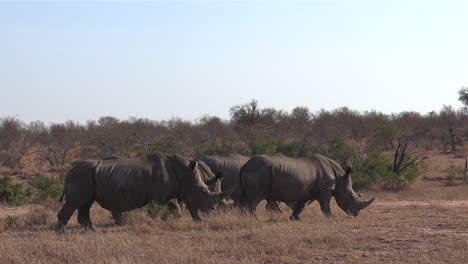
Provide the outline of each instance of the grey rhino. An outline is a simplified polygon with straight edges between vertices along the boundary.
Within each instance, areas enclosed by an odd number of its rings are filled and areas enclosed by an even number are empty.
[[[203,180],[209,178],[213,181],[212,185],[219,187],[220,183],[210,171],[205,171],[196,160],[189,160],[180,156],[161,153],[141,158],[127,158],[113,157],[100,160],[85,160],[75,166],[66,177],[63,195],[60,200],[65,196],[65,204],[58,214],[58,231],[63,231],[69,219],[77,208],[78,210],[78,222],[87,229],[94,230],[89,214],[91,206],[95,200],[104,208],[111,211],[118,224],[121,219],[122,212],[142,207],[151,202],[168,205],[172,210],[180,210],[178,201],[184,201],[192,217],[196,222],[201,220],[197,210],[212,208],[230,193],[212,192]]]
[[[360,211],[370,205],[374,200],[374,198],[364,202],[352,189],[351,168],[344,171],[339,164],[332,160],[320,155],[315,155],[305,158],[289,158],[279,154],[273,155],[264,155],[254,156],[241,168],[240,179],[243,194],[242,203],[243,208],[249,210],[250,213],[255,214],[256,207],[261,200],[266,199],[275,200],[285,202],[293,209],[291,220],[300,220],[299,214],[302,212],[306,204],[315,200],[319,202],[322,212],[328,217],[333,216],[330,207],[330,201],[333,196],[339,207],[348,214],[356,217]]]
[[[221,182],[221,190],[228,190],[235,189],[232,193],[229,198],[233,200],[236,205],[239,205],[241,201],[242,195],[241,189],[237,187],[239,187],[239,175],[241,169],[250,158],[245,156],[232,154],[228,155],[210,156],[205,156],[201,158],[202,161],[207,165],[208,165],[211,171],[216,174],[222,174],[223,179]],[[283,212],[279,206],[279,202],[272,200],[267,200],[266,208],[270,211]],[[227,206],[227,202],[223,201],[220,205],[223,206]]]

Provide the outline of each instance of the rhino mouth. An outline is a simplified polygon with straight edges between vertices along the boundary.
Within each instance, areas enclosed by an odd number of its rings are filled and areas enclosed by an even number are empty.
[[[360,200],[362,199],[358,199],[355,206],[346,212],[350,215],[355,217],[359,215],[360,210],[362,210],[369,206],[375,199],[376,198],[372,198],[372,199],[365,201]]]
[[[340,206],[347,214],[355,217],[359,215],[359,212],[369,206],[374,200],[374,198],[371,199],[366,201],[364,201],[360,199],[355,199],[351,204]],[[340,205],[340,203],[337,204]]]
[[[354,209],[346,211],[347,214],[355,217],[359,215],[359,210]]]

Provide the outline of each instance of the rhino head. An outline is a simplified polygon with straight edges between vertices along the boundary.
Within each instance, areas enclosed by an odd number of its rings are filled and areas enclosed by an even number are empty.
[[[217,193],[222,193],[222,181],[224,177],[223,172],[219,171],[212,171],[209,166],[206,165],[206,163],[200,160],[196,160],[198,163],[198,169],[201,174],[203,182],[208,185],[209,191]],[[228,205],[228,203],[225,198],[217,204],[211,207],[206,210],[201,210],[205,212],[210,212],[218,208],[218,207],[222,208],[226,208]],[[230,194],[235,190],[233,189],[231,190],[225,190],[224,194]]]
[[[198,209],[204,212],[209,212],[214,210],[218,204],[222,202],[225,198],[230,196],[231,190],[223,192],[221,190],[221,175],[213,176],[209,186],[203,180],[207,173],[213,173],[210,171],[206,171],[206,167],[200,166],[198,160],[191,160],[189,166],[192,171],[194,184],[191,184],[190,190],[188,190],[187,197],[189,201],[190,206],[194,209]]]
[[[351,178],[352,170],[349,166],[346,170],[344,175],[340,177],[337,177],[336,182],[335,189],[334,193],[335,199],[339,207],[348,214],[356,217],[359,213],[359,211],[365,208],[371,204],[374,200],[374,198],[366,201],[362,200],[360,195],[355,193],[352,187],[352,180]]]

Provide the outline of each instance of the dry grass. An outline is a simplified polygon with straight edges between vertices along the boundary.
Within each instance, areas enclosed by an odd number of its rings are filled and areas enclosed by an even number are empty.
[[[407,190],[396,193],[386,192],[365,192],[366,197],[375,196],[378,201],[356,218],[345,215],[334,203],[332,208],[337,217],[333,219],[326,219],[320,211],[317,202],[307,207],[300,222],[288,221],[290,211],[284,214],[272,214],[264,211],[264,203],[259,206],[258,219],[239,215],[236,210],[205,217],[202,223],[194,223],[186,211],[180,220],[163,221],[147,217],[143,211],[137,210],[126,215],[128,225],[115,227],[109,213],[95,204],[92,209],[91,216],[99,231],[95,233],[85,232],[78,226],[75,215],[70,222],[67,235],[58,235],[51,228],[56,223],[55,214],[58,210],[53,204],[42,207],[28,207],[19,214],[19,226],[0,232],[0,263],[233,263],[468,263],[468,185],[457,181],[455,186],[447,188],[441,178],[450,160],[459,160],[451,156],[434,153],[428,156],[435,161],[429,163],[428,180],[420,180]],[[7,215],[15,213],[11,209]]]

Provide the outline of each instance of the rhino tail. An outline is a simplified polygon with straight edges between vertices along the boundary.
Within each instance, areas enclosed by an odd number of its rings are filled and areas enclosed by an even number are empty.
[[[241,189],[240,190],[240,205],[243,206],[245,205],[246,194],[245,193],[245,184],[244,180],[245,168],[245,163],[244,166],[241,167],[239,174],[239,180],[237,188]]]
[[[67,175],[64,182],[64,187],[61,195],[58,201],[59,203],[63,203],[62,202],[65,196],[66,188],[67,184],[66,184],[68,176],[75,168],[72,168],[72,169]]]
[[[63,190],[61,195],[59,199],[59,203],[63,203],[62,202],[65,195],[65,190]]]
[[[75,166],[68,172],[68,173],[65,178],[64,185],[64,187],[61,195],[58,201],[59,203],[63,203],[62,202],[65,196],[67,183],[67,179],[68,179],[70,174],[79,166],[79,164]]]

